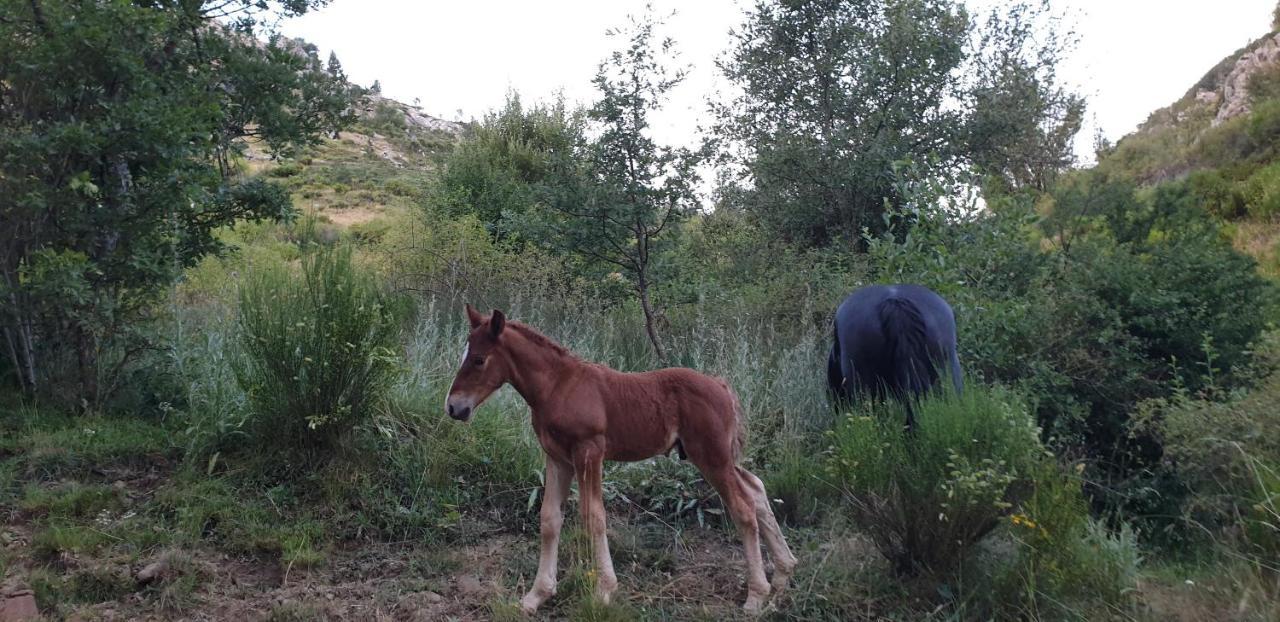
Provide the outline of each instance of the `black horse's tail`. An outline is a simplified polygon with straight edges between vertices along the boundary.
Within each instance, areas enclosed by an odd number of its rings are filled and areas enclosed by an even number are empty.
[[[829,356],[827,370],[828,387],[832,395],[838,398],[845,397],[847,387],[843,372],[838,324],[833,319],[832,334],[832,345]]]
[[[919,308],[912,301],[902,298],[893,297],[885,299],[879,306],[878,313],[890,355],[896,388],[904,399],[922,396],[937,380],[938,372],[931,357],[928,345],[927,329]]]

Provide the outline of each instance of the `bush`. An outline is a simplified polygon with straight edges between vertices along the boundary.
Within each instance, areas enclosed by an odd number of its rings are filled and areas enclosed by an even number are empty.
[[[1077,474],[1064,472],[1054,461],[1045,461],[1034,475],[1031,491],[1015,513],[1010,515],[999,538],[992,538],[992,546],[973,558],[965,571],[965,604],[984,618],[1005,619],[1090,619],[1108,612],[1095,610],[1100,606],[1117,607],[1124,604],[1137,579],[1140,557],[1133,531],[1123,524],[1116,533],[1109,532],[1104,524],[1090,517]]]
[[[1280,213],[1280,162],[1276,162],[1257,171],[1242,183],[1244,199],[1248,213],[1255,218],[1262,219],[1268,219]]]
[[[279,178],[293,177],[301,173],[303,169],[302,164],[295,162],[284,162],[266,170],[266,175]]]
[[[1028,395],[1051,447],[1090,458],[1091,494],[1099,509],[1121,507],[1144,514],[1162,513],[1161,501],[1179,493],[1146,471],[1161,458],[1158,438],[1130,434],[1129,420],[1138,402],[1171,395],[1177,385],[1196,391],[1212,381],[1233,388],[1248,380],[1235,372],[1250,359],[1250,346],[1263,329],[1274,293],[1269,284],[1257,274],[1254,261],[1234,250],[1217,231],[1216,224],[1193,206],[1187,185],[1168,183],[1152,191],[1126,192],[1102,180],[1080,179],[1070,202],[1044,202],[1040,210],[1067,210],[1044,219],[1022,202],[996,202],[977,214],[946,207],[956,192],[926,184],[902,192],[916,197],[924,209],[911,215],[916,222],[901,242],[885,235],[868,243],[878,282],[915,282],[937,289],[955,308],[959,332],[960,358],[968,373],[1018,387]]]
[[[1280,373],[1273,370],[1280,361],[1280,334],[1272,333],[1262,347],[1260,359],[1273,371],[1257,388],[1227,396],[1196,398],[1182,392],[1173,397],[1144,403],[1133,427],[1140,433],[1152,433],[1161,440],[1164,450],[1161,467],[1186,489],[1180,500],[1181,534],[1208,535],[1249,557],[1261,560],[1280,560],[1280,428]]]
[[[864,415],[848,414],[832,432],[830,470],[849,502],[856,520],[900,573],[924,570],[947,573],[970,552],[971,547],[999,524],[1000,518],[1019,502],[1046,458],[1033,419],[1018,396],[1007,390],[972,386],[961,396],[940,396],[924,400],[919,406],[913,431],[904,431],[905,414],[897,407],[885,407]]]
[[[303,256],[300,273],[282,264],[262,266],[248,278],[240,294],[239,319],[241,357],[237,360],[236,377],[251,402],[250,437],[257,447],[328,451],[357,424],[368,419],[395,376],[401,359],[396,350],[406,310],[405,303],[382,292],[372,277],[355,268],[349,246],[313,249]]]

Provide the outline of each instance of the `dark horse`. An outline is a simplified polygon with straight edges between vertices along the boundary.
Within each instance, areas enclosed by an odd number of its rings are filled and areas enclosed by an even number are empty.
[[[956,326],[952,309],[944,299],[930,289],[917,285],[868,285],[853,292],[838,307],[834,322],[833,342],[828,361],[828,384],[833,395],[841,401],[868,394],[876,398],[893,397],[906,404],[909,427],[915,422],[911,402],[938,384],[941,367],[949,367],[953,385],[958,395],[964,389],[956,347]]]

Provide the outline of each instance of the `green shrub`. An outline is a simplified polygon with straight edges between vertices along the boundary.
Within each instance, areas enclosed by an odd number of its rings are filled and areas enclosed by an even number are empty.
[[[1188,188],[1199,204],[1211,214],[1221,218],[1232,219],[1245,215],[1246,211],[1245,199],[1237,183],[1225,178],[1218,170],[1201,170],[1190,173],[1186,181]]]
[[[374,280],[355,266],[349,246],[314,249],[303,256],[300,272],[283,265],[262,266],[247,279],[240,295],[239,320],[241,356],[236,367],[236,376],[251,402],[250,439],[254,447],[276,449],[329,450],[358,423],[369,419],[376,404],[393,381],[401,359],[397,351],[406,304],[382,292]]]
[[[929,208],[912,216],[918,220],[901,241],[887,236],[869,241],[877,282],[915,282],[934,288],[952,304],[958,318],[960,358],[968,373],[1017,387],[1026,393],[1052,448],[1085,456],[1089,461],[1090,494],[1100,506],[1148,515],[1168,514],[1164,501],[1179,493],[1148,470],[1161,458],[1158,438],[1131,434],[1128,422],[1138,402],[1171,395],[1177,385],[1196,391],[1212,382],[1233,387],[1248,380],[1236,372],[1249,361],[1251,345],[1265,326],[1274,292],[1249,258],[1234,250],[1194,202],[1185,184],[1171,184],[1135,193],[1099,179],[1081,179],[1070,200],[1040,208],[1073,210],[1042,219],[1025,204],[1005,200],[976,215],[945,207],[947,192],[928,187],[914,191]]]
[[[1259,219],[1268,219],[1280,213],[1280,162],[1276,162],[1258,170],[1243,183],[1243,198],[1249,215]]]
[[[829,463],[832,475],[843,490],[856,519],[898,571],[949,571],[969,553],[972,546],[999,524],[1000,518],[1019,502],[1046,457],[1033,420],[1019,397],[1008,390],[972,385],[961,397],[941,396],[921,401],[916,414],[917,425],[909,432],[904,430],[905,415],[895,406],[876,409],[867,414],[849,414],[833,429]]]
[[[1133,531],[1125,524],[1112,534],[1102,522],[1090,518],[1077,473],[1065,473],[1054,461],[1045,461],[1034,476],[1031,490],[1015,512],[1009,516],[1003,530],[981,554],[974,556],[964,570],[964,606],[984,618],[1007,619],[1089,619],[1124,604],[1135,585],[1141,557]]]
[[[1254,559],[1280,560],[1280,412],[1280,374],[1271,367],[1280,362],[1280,334],[1271,333],[1260,350],[1262,365],[1274,371],[1255,388],[1215,399],[1191,397],[1185,393],[1145,403],[1134,423],[1135,432],[1156,434],[1164,448],[1162,468],[1187,490],[1179,500],[1183,531],[1194,537],[1207,535]]]
[[[266,174],[272,177],[283,178],[295,176],[302,172],[303,168],[301,164],[297,162],[284,162],[274,167],[267,169]]]

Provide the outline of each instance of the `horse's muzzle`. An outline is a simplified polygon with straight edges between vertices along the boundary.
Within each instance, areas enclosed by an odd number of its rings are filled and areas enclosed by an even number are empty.
[[[452,418],[456,420],[466,422],[470,417],[473,410],[472,406],[468,404],[457,403],[453,399],[449,399],[446,404],[447,414]]]

